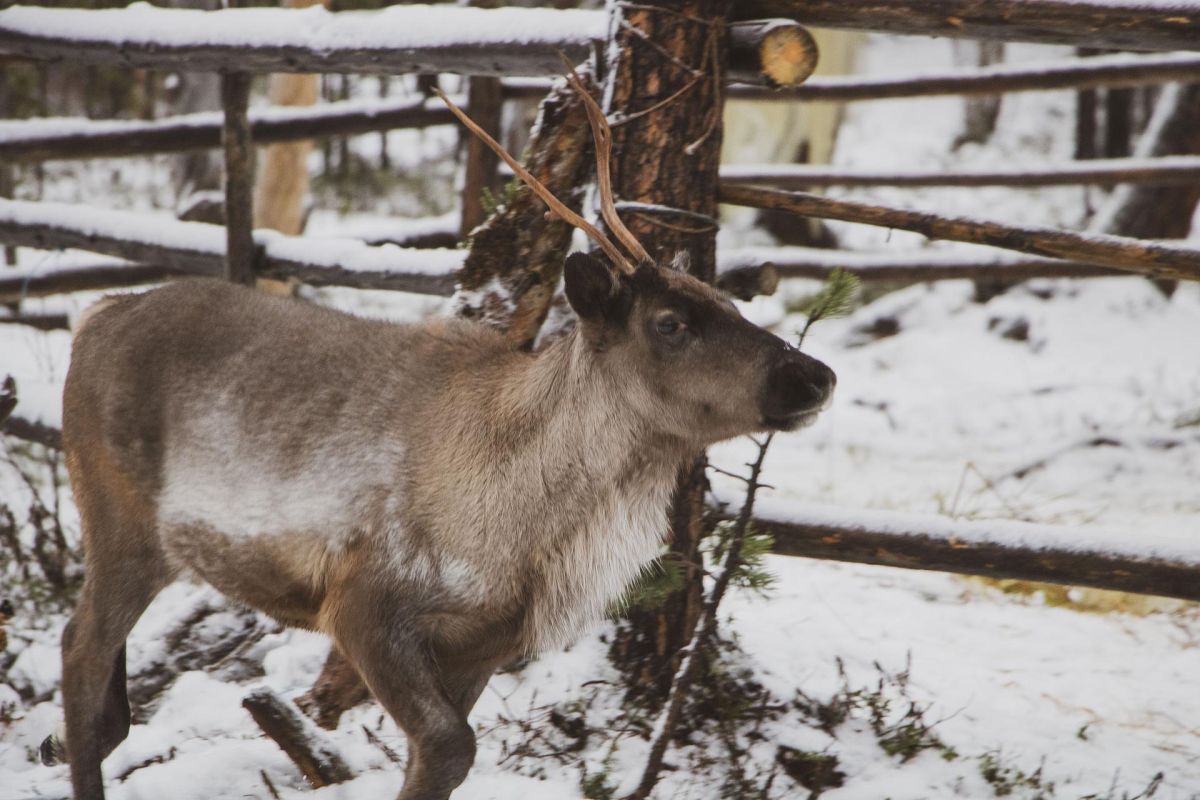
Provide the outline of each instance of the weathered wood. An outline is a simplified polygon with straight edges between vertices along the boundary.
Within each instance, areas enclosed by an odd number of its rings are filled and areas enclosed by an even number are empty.
[[[811,26],[916,35],[992,39],[1132,50],[1194,50],[1200,48],[1200,6],[1187,0],[964,0],[906,0],[900,3],[875,0],[748,0],[734,4],[737,19],[785,17]]]
[[[69,330],[68,315],[59,313],[18,313],[16,314],[0,314],[0,325],[22,325],[44,331],[59,330]]]
[[[521,183],[502,209],[474,231],[466,260],[457,277],[456,312],[467,318],[478,319],[505,330],[506,337],[519,349],[531,346],[549,310],[574,230],[568,222],[547,212],[547,207],[526,184]],[[563,84],[542,101],[527,150],[529,156],[524,166],[571,210],[580,212],[590,170],[590,130],[582,99]]]
[[[975,218],[953,217],[836,199],[798,192],[790,192],[739,185],[724,184],[720,192],[721,201],[735,205],[775,209],[803,215],[914,231],[932,239],[942,239],[988,245],[1035,255],[1083,261],[1156,277],[1200,280],[1200,249],[1150,242],[1124,237],[1078,233],[1042,227],[1012,226]]]
[[[767,518],[761,515],[754,520],[753,527],[773,536],[775,554],[921,570],[949,572],[994,578],[1053,583],[1200,601],[1200,564],[1156,558],[1134,558],[1090,550],[1085,543],[1077,549],[1015,547],[992,543],[977,543],[967,539],[931,536],[916,523],[903,529],[867,529],[853,522],[814,525]],[[1137,541],[1137,533],[1130,531],[1129,542]],[[1086,530],[1080,530],[1080,538],[1086,543]],[[987,525],[977,522],[975,528]]]
[[[771,88],[799,86],[811,76],[817,65],[819,54],[816,42],[806,29],[792,20],[771,19],[741,22],[729,26],[730,57],[727,75],[728,80],[750,84],[764,84]]]
[[[252,690],[243,699],[242,704],[266,735],[276,742],[296,765],[314,789],[346,781],[354,776],[344,760],[320,730],[301,714],[295,706],[265,687]]]
[[[225,259],[222,227],[203,223],[169,222],[174,232],[185,234],[174,238],[114,230],[101,230],[84,218],[68,223],[60,219],[36,221],[17,215],[0,215],[0,242],[41,249],[77,248],[150,266],[135,267],[108,265],[91,269],[69,269],[41,275],[35,274],[0,275],[0,301],[71,291],[132,285],[187,274],[219,278],[223,274]],[[453,294],[454,275],[389,269],[351,269],[306,261],[292,255],[282,256],[269,252],[269,247],[257,253],[256,275],[280,280],[291,277],[314,286],[341,286],[369,289],[383,289],[444,296]],[[413,251],[380,249],[381,254],[395,253],[398,259]],[[276,241],[304,241],[302,237],[283,237]],[[130,221],[139,215],[129,213]]]
[[[1158,158],[1122,158],[1060,163],[1051,167],[948,170],[897,171],[836,168],[820,165],[797,164],[735,165],[721,167],[722,182],[762,185],[788,190],[834,186],[966,187],[987,186],[1033,187],[1089,184],[1111,185],[1118,183],[1136,183],[1150,185],[1194,185],[1200,182],[1200,156],[1169,156]]]
[[[487,216],[484,205],[484,193],[488,191],[495,199],[499,194],[498,170],[500,159],[482,140],[468,132],[464,132],[466,157],[464,182],[461,203],[462,214],[460,236],[465,239]],[[499,78],[473,77],[468,80],[468,112],[473,120],[494,138],[500,138],[501,113],[503,101]]]
[[[248,285],[253,283],[256,256],[253,229],[254,150],[248,120],[248,108],[252,77],[249,73],[233,72],[221,76],[221,92],[224,118],[222,132],[222,141],[224,152],[224,207],[227,244],[224,276],[227,280]]]
[[[603,12],[559,11],[570,33],[555,37],[540,33],[523,42],[502,32],[493,38],[489,27],[496,12],[480,9],[459,9],[454,13],[464,23],[460,42],[414,45],[404,26],[412,23],[410,16],[423,14],[420,9],[391,8],[375,12],[340,12],[327,15],[315,24],[313,16],[290,10],[232,9],[206,12],[198,19],[197,12],[172,9],[87,10],[42,8],[33,13],[23,8],[0,12],[0,53],[45,61],[78,64],[111,64],[130,68],[221,72],[232,68],[249,73],[295,72],[362,74],[449,73],[494,76],[558,76],[561,72],[560,50],[576,63],[585,59],[591,50],[590,36],[603,37]],[[269,26],[274,19],[282,30],[249,44],[235,32],[248,26],[253,30]],[[201,17],[210,33],[193,41],[182,35]],[[398,30],[394,42],[385,34],[389,27]],[[222,37],[222,23],[227,23],[232,34]],[[291,22],[305,20],[300,32]],[[119,20],[126,19],[128,27],[122,30]],[[98,22],[87,25],[89,15]]]
[[[1007,281],[1019,281],[1034,278],[1073,278],[1119,276],[1130,274],[1119,270],[1088,263],[1048,258],[995,256],[962,256],[934,251],[894,253],[870,253],[795,247],[791,248],[753,248],[742,251],[735,250],[719,254],[718,286],[725,281],[740,279],[725,277],[735,275],[751,286],[758,271],[769,269],[777,278],[804,278],[824,280],[837,269],[844,269],[865,282],[915,283],[927,281],[965,279],[1001,279]]]
[[[63,120],[64,132],[48,131],[42,119],[30,121],[28,134],[21,135],[18,121],[9,121],[0,137],[0,160],[29,162],[59,159],[81,159],[142,156],[221,147],[222,114],[213,113],[161,119],[153,122],[127,122]],[[450,123],[454,120],[447,108],[428,106],[424,100],[406,100],[367,105],[357,102],[328,103],[311,109],[283,114],[276,109],[250,110],[249,115],[251,135],[256,145],[284,142],[338,135],[349,135],[401,128],[421,128]]]

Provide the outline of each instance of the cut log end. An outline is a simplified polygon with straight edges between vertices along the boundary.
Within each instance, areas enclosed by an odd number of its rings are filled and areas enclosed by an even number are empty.
[[[818,63],[819,53],[816,42],[806,29],[799,26],[782,26],[769,31],[761,47],[761,71],[771,85],[781,87],[799,86],[812,75]]]
[[[815,40],[805,28],[791,20],[774,19],[734,24],[730,29],[731,50],[730,63],[730,77],[739,82],[765,84],[773,88],[792,87],[800,85],[812,75],[818,63],[819,53]]]

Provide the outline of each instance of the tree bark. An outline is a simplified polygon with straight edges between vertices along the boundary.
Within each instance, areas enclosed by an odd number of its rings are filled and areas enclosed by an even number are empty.
[[[613,128],[613,184],[616,197],[625,203],[623,221],[658,263],[667,264],[686,253],[690,273],[711,283],[715,276],[718,161],[722,134],[723,86],[727,52],[725,19],[732,4],[724,0],[665,0],[656,3],[612,7],[622,22],[610,47],[606,79],[609,111],[627,121]],[[702,605],[702,572],[699,545],[703,533],[704,459],[702,455],[682,470],[670,514],[671,540],[668,558],[680,562],[685,584],[656,609],[630,609],[613,644],[612,655],[634,681],[632,692],[658,703],[664,697]]]
[[[480,320],[504,330],[513,345],[524,350],[531,347],[549,309],[574,230],[570,224],[556,217],[548,218],[546,205],[523,183],[493,216],[474,231],[465,264],[457,276],[459,284],[455,302],[457,313],[467,318]],[[591,167],[591,134],[584,106],[579,97],[564,84],[551,92],[541,104],[527,150],[529,154],[525,167],[573,211],[579,212]]]

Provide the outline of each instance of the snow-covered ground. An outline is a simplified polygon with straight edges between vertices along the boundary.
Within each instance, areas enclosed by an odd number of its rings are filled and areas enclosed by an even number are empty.
[[[749,771],[770,770],[778,746],[835,755],[844,780],[821,795],[832,800],[991,797],[1119,798],[1141,796],[1172,800],[1200,797],[1200,613],[1192,606],[1164,603],[1145,615],[1089,612],[953,576],[773,557],[767,563],[778,579],[768,597],[735,592],[725,606],[726,627],[743,649],[742,662],[784,707],[747,746]],[[1200,535],[1200,285],[1184,284],[1169,299],[1142,278],[1108,278],[1083,281],[1034,281],[980,305],[965,281],[915,286],[880,297],[846,318],[814,326],[804,348],[834,366],[840,380],[834,405],[812,428],[775,439],[763,476],[777,498],[856,509],[892,509],[976,519],[999,518],[1118,530]],[[402,776],[379,742],[403,756],[404,739],[376,705],[349,711],[332,737],[358,778],[313,792],[279,749],[264,739],[239,702],[253,682],[291,696],[307,690],[319,670],[328,644],[316,634],[278,630],[250,652],[265,675],[243,683],[201,671],[185,672],[104,766],[114,800],[271,797],[267,779],[282,798],[391,798]],[[533,728],[548,729],[546,708],[569,705],[599,729],[620,718],[621,702],[605,657],[607,625],[570,648],[494,678],[471,718],[481,737],[475,768],[455,800],[580,798],[582,767],[624,792],[634,787],[647,744],[638,736],[595,737],[568,761],[519,755]],[[953,98],[851,105],[838,143],[836,164],[922,168],[1049,162],[1070,157],[1070,93],[1009,95],[993,142],[951,151],[962,103]],[[22,611],[9,627],[9,651],[18,655],[0,685],[0,800],[67,796],[66,768],[37,765],[36,746],[58,723],[57,644],[64,618]],[[885,752],[861,707],[830,733],[792,704],[798,690],[816,701],[878,684],[877,665],[890,675],[908,669],[907,692],[944,746],[925,750],[908,761]],[[1076,227],[1083,221],[1084,189],[1060,188],[1026,192],[1003,189],[877,190],[843,194],[1004,220]],[[0,325],[0,373],[14,373],[21,387],[21,413],[57,424],[69,335]],[[131,675],[163,658],[165,633],[201,603],[216,601],[211,590],[182,583],[164,592],[136,628],[128,645]],[[407,319],[445,311],[445,300],[327,289],[316,294],[322,301],[367,314]],[[946,66],[951,58],[946,42],[879,39],[864,51],[867,71]],[[715,776],[687,769],[692,752],[676,753],[655,798],[709,798],[721,794]],[[748,315],[786,335],[804,324],[787,304],[815,286],[795,281],[778,295],[742,306]],[[845,243],[860,249],[920,249],[919,236],[839,225]],[[713,461],[735,470],[753,454],[746,442],[714,447]],[[29,308],[80,310],[91,298],[82,295],[29,303]],[[0,498],[20,511],[23,491],[12,475],[2,474]],[[780,775],[770,797],[804,796],[804,791]],[[1046,58],[1046,48],[1010,48],[1009,59]],[[866,333],[882,319],[895,322],[896,334],[876,339]],[[26,265],[51,265],[71,257],[25,253]],[[50,186],[50,195],[85,201],[71,188]],[[904,697],[890,680],[884,690],[901,711]],[[322,233],[339,234],[337,219],[321,216]],[[714,474],[723,491],[735,484]]]

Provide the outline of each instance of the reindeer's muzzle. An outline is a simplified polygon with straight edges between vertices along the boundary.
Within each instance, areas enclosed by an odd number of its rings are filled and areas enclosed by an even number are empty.
[[[772,367],[768,375],[761,407],[764,426],[768,429],[786,431],[793,430],[809,423],[828,405],[836,383],[836,374],[823,363],[797,351],[790,351],[781,361]]]

